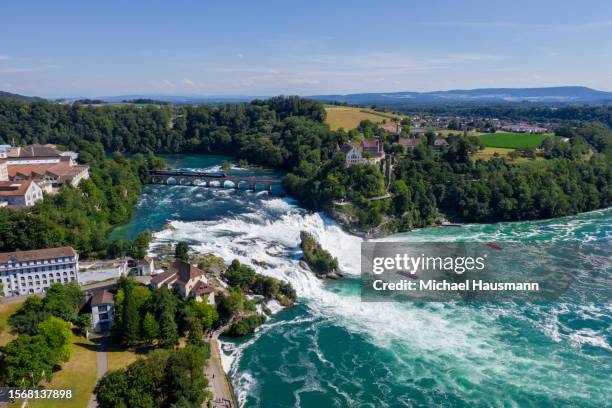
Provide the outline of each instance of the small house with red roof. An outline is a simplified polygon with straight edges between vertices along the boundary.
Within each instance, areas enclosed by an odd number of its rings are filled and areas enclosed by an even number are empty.
[[[206,297],[209,304],[214,304],[214,297],[215,287],[209,283],[207,278],[201,270],[195,266],[182,260],[176,260],[168,270],[159,274],[155,275],[151,278],[150,285],[155,288],[167,287],[176,291],[182,298],[193,298],[199,301]]]

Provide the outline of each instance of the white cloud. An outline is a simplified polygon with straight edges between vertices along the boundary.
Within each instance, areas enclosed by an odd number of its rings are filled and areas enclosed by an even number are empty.
[[[192,87],[197,87],[197,84],[193,81],[187,78],[184,78],[183,81],[184,84],[188,86],[194,88]]]

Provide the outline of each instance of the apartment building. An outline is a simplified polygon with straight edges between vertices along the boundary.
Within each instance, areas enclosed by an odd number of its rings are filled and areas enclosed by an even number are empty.
[[[37,250],[20,251],[0,253],[0,281],[3,285],[4,297],[38,293],[44,293],[52,283],[66,283],[73,280],[78,280],[78,253],[71,247],[60,247]]]

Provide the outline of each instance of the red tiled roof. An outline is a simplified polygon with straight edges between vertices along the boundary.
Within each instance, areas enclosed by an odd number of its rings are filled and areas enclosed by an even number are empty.
[[[204,274],[201,270],[187,262],[180,260],[176,260],[173,265],[173,268],[176,272],[178,276],[178,280],[181,282],[186,283],[191,280]]]
[[[211,285],[209,285],[203,282],[198,282],[198,284],[191,290],[191,294],[198,295],[209,294],[214,292],[215,291],[215,287]]]
[[[91,306],[94,306],[104,304],[113,304],[114,302],[114,297],[112,293],[105,289],[101,289],[103,290],[98,290],[94,292],[91,300]]]
[[[32,182],[31,180],[26,180],[22,181],[0,181],[0,196],[21,196],[25,195],[30,186]]]
[[[10,178],[14,178],[19,174],[29,178],[35,175],[44,176],[47,172],[63,179],[73,177],[88,169],[88,166],[78,165],[71,166],[68,162],[61,162],[59,163],[37,164],[12,164],[7,166],[8,173]]]
[[[150,283],[156,285],[157,285],[167,280],[175,275],[176,275],[176,271],[170,270],[155,275],[151,278]]]
[[[58,247],[56,248],[49,248],[37,250],[19,251],[0,253],[0,263],[8,263],[9,260],[14,258],[17,261],[28,261],[71,256],[76,256],[76,251],[71,247]]]
[[[381,126],[382,129],[390,133],[394,133],[397,132],[397,126],[395,125],[385,125]]]

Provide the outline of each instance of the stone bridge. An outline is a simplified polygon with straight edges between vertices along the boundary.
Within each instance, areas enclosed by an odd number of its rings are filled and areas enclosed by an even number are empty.
[[[250,177],[235,175],[229,175],[224,172],[202,172],[179,170],[151,170],[149,173],[149,184],[158,184],[194,186],[241,189],[257,191],[262,190],[273,192],[272,186],[282,186],[281,180],[277,179],[261,177]],[[282,193],[282,189],[276,193]]]

